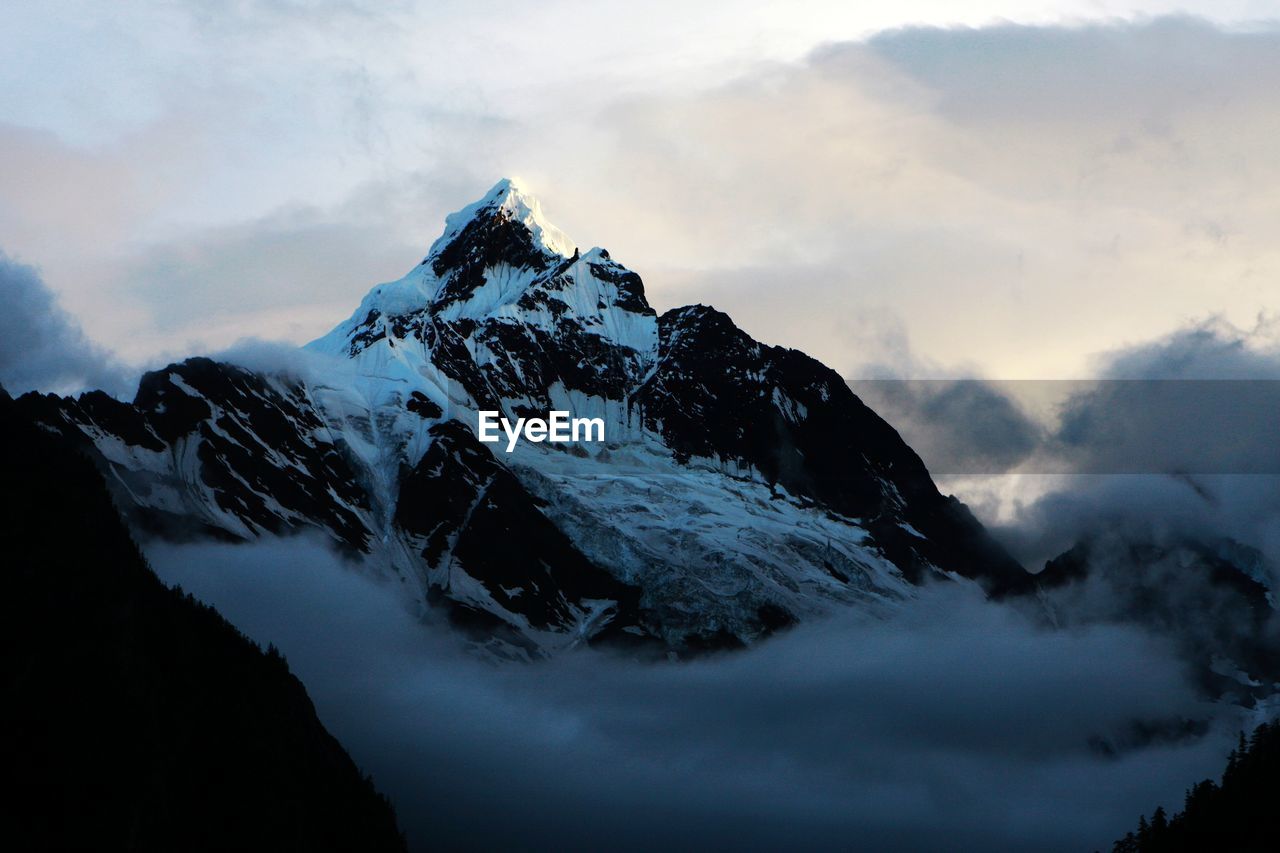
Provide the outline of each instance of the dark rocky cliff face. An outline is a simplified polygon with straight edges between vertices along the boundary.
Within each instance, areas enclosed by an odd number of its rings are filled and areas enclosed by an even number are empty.
[[[69,441],[33,425],[0,390],[0,554],[0,623],[4,630],[1,764],[6,781],[0,832],[12,850],[269,850],[292,851],[404,850],[391,807],[322,725],[301,683],[274,649],[264,653],[210,608],[162,584],[148,568],[113,506],[100,473]],[[137,441],[159,441],[132,407],[111,406],[91,395],[82,405],[102,409]]]
[[[1026,588],[1030,576],[987,533],[962,504],[939,493],[922,461],[887,422],[866,406],[834,371],[799,351],[759,344],[738,328],[725,313],[700,305],[671,310],[659,318],[660,356],[657,369],[633,398],[647,425],[684,459],[697,456],[743,461],[792,494],[807,496],[840,514],[861,520],[896,565],[915,583],[934,565],[983,582],[990,590]],[[908,524],[919,536],[902,527]]]

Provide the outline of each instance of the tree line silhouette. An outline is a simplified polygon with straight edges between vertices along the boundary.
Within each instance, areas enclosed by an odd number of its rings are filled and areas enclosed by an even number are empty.
[[[1151,817],[1141,816],[1136,830],[1128,833],[1114,844],[1112,853],[1189,853],[1193,851],[1229,851],[1244,853],[1280,850],[1280,734],[1280,723],[1264,722],[1248,737],[1241,731],[1237,746],[1230,752],[1220,784],[1207,778],[1187,790],[1182,810],[1170,817],[1163,807],[1156,808]]]

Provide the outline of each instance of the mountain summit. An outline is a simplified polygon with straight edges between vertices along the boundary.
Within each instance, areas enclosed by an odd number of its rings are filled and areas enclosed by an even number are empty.
[[[368,566],[397,579],[411,601],[447,608],[479,641],[504,654],[539,655],[587,641],[645,641],[677,652],[745,643],[793,622],[842,607],[883,608],[908,595],[926,578],[970,578],[999,589],[1025,586],[1029,578],[956,500],[939,494],[918,456],[828,368],[799,352],[758,343],[712,307],[688,306],[657,316],[646,300],[641,279],[598,247],[582,254],[516,183],[506,180],[452,216],[424,259],[401,279],[372,288],[349,319],[307,347],[334,366],[319,376],[265,375],[200,358],[147,374],[132,405],[95,393],[72,399],[28,397],[23,401],[45,424],[78,437],[118,484],[117,498],[140,530],[161,536],[252,537],[317,529]],[[476,440],[478,411],[497,410],[514,419],[560,410],[604,420],[607,443],[524,444],[508,455]]]
[[[542,216],[538,201],[504,179],[478,201],[449,216],[444,233],[434,243],[425,260],[399,280],[374,287],[348,320],[308,347],[314,351],[357,360],[364,372],[374,375],[404,370],[408,376],[429,377],[419,390],[444,409],[517,408],[521,413],[582,407],[587,401],[567,399],[570,388],[597,400],[619,399],[656,363],[658,344],[657,318],[645,299],[642,281],[598,247],[580,255],[572,242]]]
[[[443,254],[465,231],[471,236],[477,235],[485,223],[505,222],[519,227],[530,237],[534,246],[547,253],[567,258],[577,253],[577,247],[565,234],[546,220],[538,200],[516,179],[504,178],[494,185],[484,197],[447,217],[445,231],[433,244],[423,264],[441,259]],[[523,241],[523,233],[512,230],[516,240]],[[471,247],[487,241],[470,240]]]

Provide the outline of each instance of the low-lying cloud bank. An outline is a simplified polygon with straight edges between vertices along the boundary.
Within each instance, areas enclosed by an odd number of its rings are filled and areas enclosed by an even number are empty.
[[[725,847],[768,850],[788,845],[909,849],[1091,849],[1104,846],[1158,803],[1175,803],[1188,783],[1217,772],[1239,719],[1198,699],[1173,648],[1133,627],[1103,624],[1054,633],[957,585],[934,587],[886,622],[855,616],[801,627],[744,653],[680,664],[640,664],[589,651],[535,666],[492,666],[460,650],[456,636],[413,619],[392,587],[368,579],[315,542],[294,538],[249,545],[152,545],[148,555],[159,574],[211,603],[258,642],[277,644],[308,687],[323,719],[394,801],[413,845],[482,849],[514,845],[573,848]],[[1202,738],[1176,736],[1178,720],[1215,720]]]

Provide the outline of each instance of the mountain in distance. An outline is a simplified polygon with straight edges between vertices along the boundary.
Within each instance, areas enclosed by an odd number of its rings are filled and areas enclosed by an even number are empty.
[[[599,247],[583,251],[544,217],[537,199],[507,179],[452,216],[424,259],[400,280],[373,287],[350,318],[307,347],[314,366],[266,373],[198,357],[146,374],[132,403],[94,391],[75,398],[28,395],[19,402],[30,416],[84,446],[106,474],[118,502],[139,534],[177,539],[207,537],[247,541],[263,535],[319,531],[347,554],[393,579],[418,606],[444,606],[459,625],[500,654],[536,657],[587,642],[640,643],[679,653],[741,645],[796,622],[848,606],[883,610],[931,579],[973,580],[998,593],[1029,589],[1030,577],[956,499],[940,494],[918,456],[828,368],[800,352],[758,343],[713,308],[695,304],[657,315],[646,300],[642,280]],[[559,410],[605,420],[606,443],[520,443],[513,453],[475,438],[479,410],[498,410],[512,420]]]
[[[1280,648],[1277,644],[1278,623],[1271,568],[1261,551],[1228,538],[1211,539],[1184,533],[1162,533],[1128,526],[1101,524],[1068,550],[1047,562],[1030,589],[1020,589],[1012,599],[1024,596],[1034,602],[1034,610],[1056,628],[1071,627],[1089,623],[1133,624],[1173,642],[1203,694],[1248,707],[1268,703],[1280,688]]]

